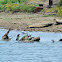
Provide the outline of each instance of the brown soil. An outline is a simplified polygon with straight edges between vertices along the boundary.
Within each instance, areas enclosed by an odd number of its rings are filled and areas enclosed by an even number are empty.
[[[20,29],[28,31],[42,31],[55,32],[62,32],[62,25],[53,25],[49,27],[39,28],[29,28],[30,25],[37,23],[42,23],[51,22],[55,23],[53,19],[58,17],[42,17],[42,15],[39,11],[39,13],[33,13],[35,14],[31,13],[20,13],[20,12],[12,14],[13,13],[7,13],[1,12],[0,15],[0,27],[3,27],[7,29],[12,28],[10,29],[15,29],[20,30]]]

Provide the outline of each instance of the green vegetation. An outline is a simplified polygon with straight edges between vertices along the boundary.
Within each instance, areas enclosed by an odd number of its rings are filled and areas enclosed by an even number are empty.
[[[17,11],[21,12],[20,11],[28,12],[32,12],[33,11],[35,7],[32,5],[28,5],[26,4],[28,0],[0,0],[0,11],[6,11],[19,12]],[[61,2],[59,2],[57,7],[51,8],[47,8],[49,9],[44,8],[45,13],[58,13],[55,15],[60,16],[62,16],[62,0],[59,1]],[[52,15],[46,15],[49,16],[54,16]],[[38,6],[38,4],[37,4],[34,6]]]
[[[61,18],[62,14],[62,0],[59,1],[61,2],[59,2],[57,7],[52,8],[48,9],[46,9],[45,13],[57,13],[55,14],[59,17],[60,16]]]
[[[60,16],[62,16],[62,6],[58,6],[60,7],[49,8],[51,9],[46,9],[45,13],[58,13],[55,15]]]
[[[58,6],[62,6],[62,0],[60,0],[60,3],[59,1]]]
[[[12,12],[17,11],[23,11],[32,12],[33,11],[35,7],[33,6],[26,5],[27,0],[1,0],[0,3],[0,11],[14,11]]]
[[[9,3],[9,4],[12,3],[21,3],[19,4],[26,2],[28,0],[0,0],[0,4],[4,4],[2,5]]]
[[[55,15],[51,14],[46,15],[42,16],[43,17],[53,17]]]

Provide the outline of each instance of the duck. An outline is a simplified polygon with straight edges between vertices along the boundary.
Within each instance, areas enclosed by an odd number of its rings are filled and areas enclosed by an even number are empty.
[[[10,28],[7,33],[6,33],[2,36],[2,40],[10,40],[9,36],[8,35],[11,30]]]
[[[52,40],[52,44],[53,43],[56,41]]]
[[[61,41],[62,41],[62,39],[58,40]]]

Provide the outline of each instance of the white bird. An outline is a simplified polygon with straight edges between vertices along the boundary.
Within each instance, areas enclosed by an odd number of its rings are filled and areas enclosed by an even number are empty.
[[[21,31],[23,35],[24,34],[28,34],[27,35],[29,34],[25,31]]]
[[[22,34],[27,34],[27,35],[29,34],[25,31],[22,31],[21,28],[20,24],[19,27],[19,28]]]

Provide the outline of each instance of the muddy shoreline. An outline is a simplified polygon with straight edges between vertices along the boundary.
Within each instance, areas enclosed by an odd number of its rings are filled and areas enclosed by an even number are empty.
[[[22,13],[24,12],[20,13],[20,12],[12,14],[13,13],[9,13],[1,12],[0,15],[0,27],[2,27],[6,29],[10,29],[9,28],[13,29],[20,30],[20,29],[26,31],[37,31],[50,32],[62,32],[62,24],[60,25],[56,25],[52,24],[54,25],[47,27],[40,28],[42,27],[32,28],[28,27],[31,25],[35,25],[36,23],[36,27],[40,22],[40,26],[43,22],[43,24],[49,22],[50,23],[52,23],[50,22],[55,23],[54,18],[59,18],[55,16],[53,17],[43,17],[43,14],[39,12],[40,13],[33,13],[35,14],[31,13]]]

